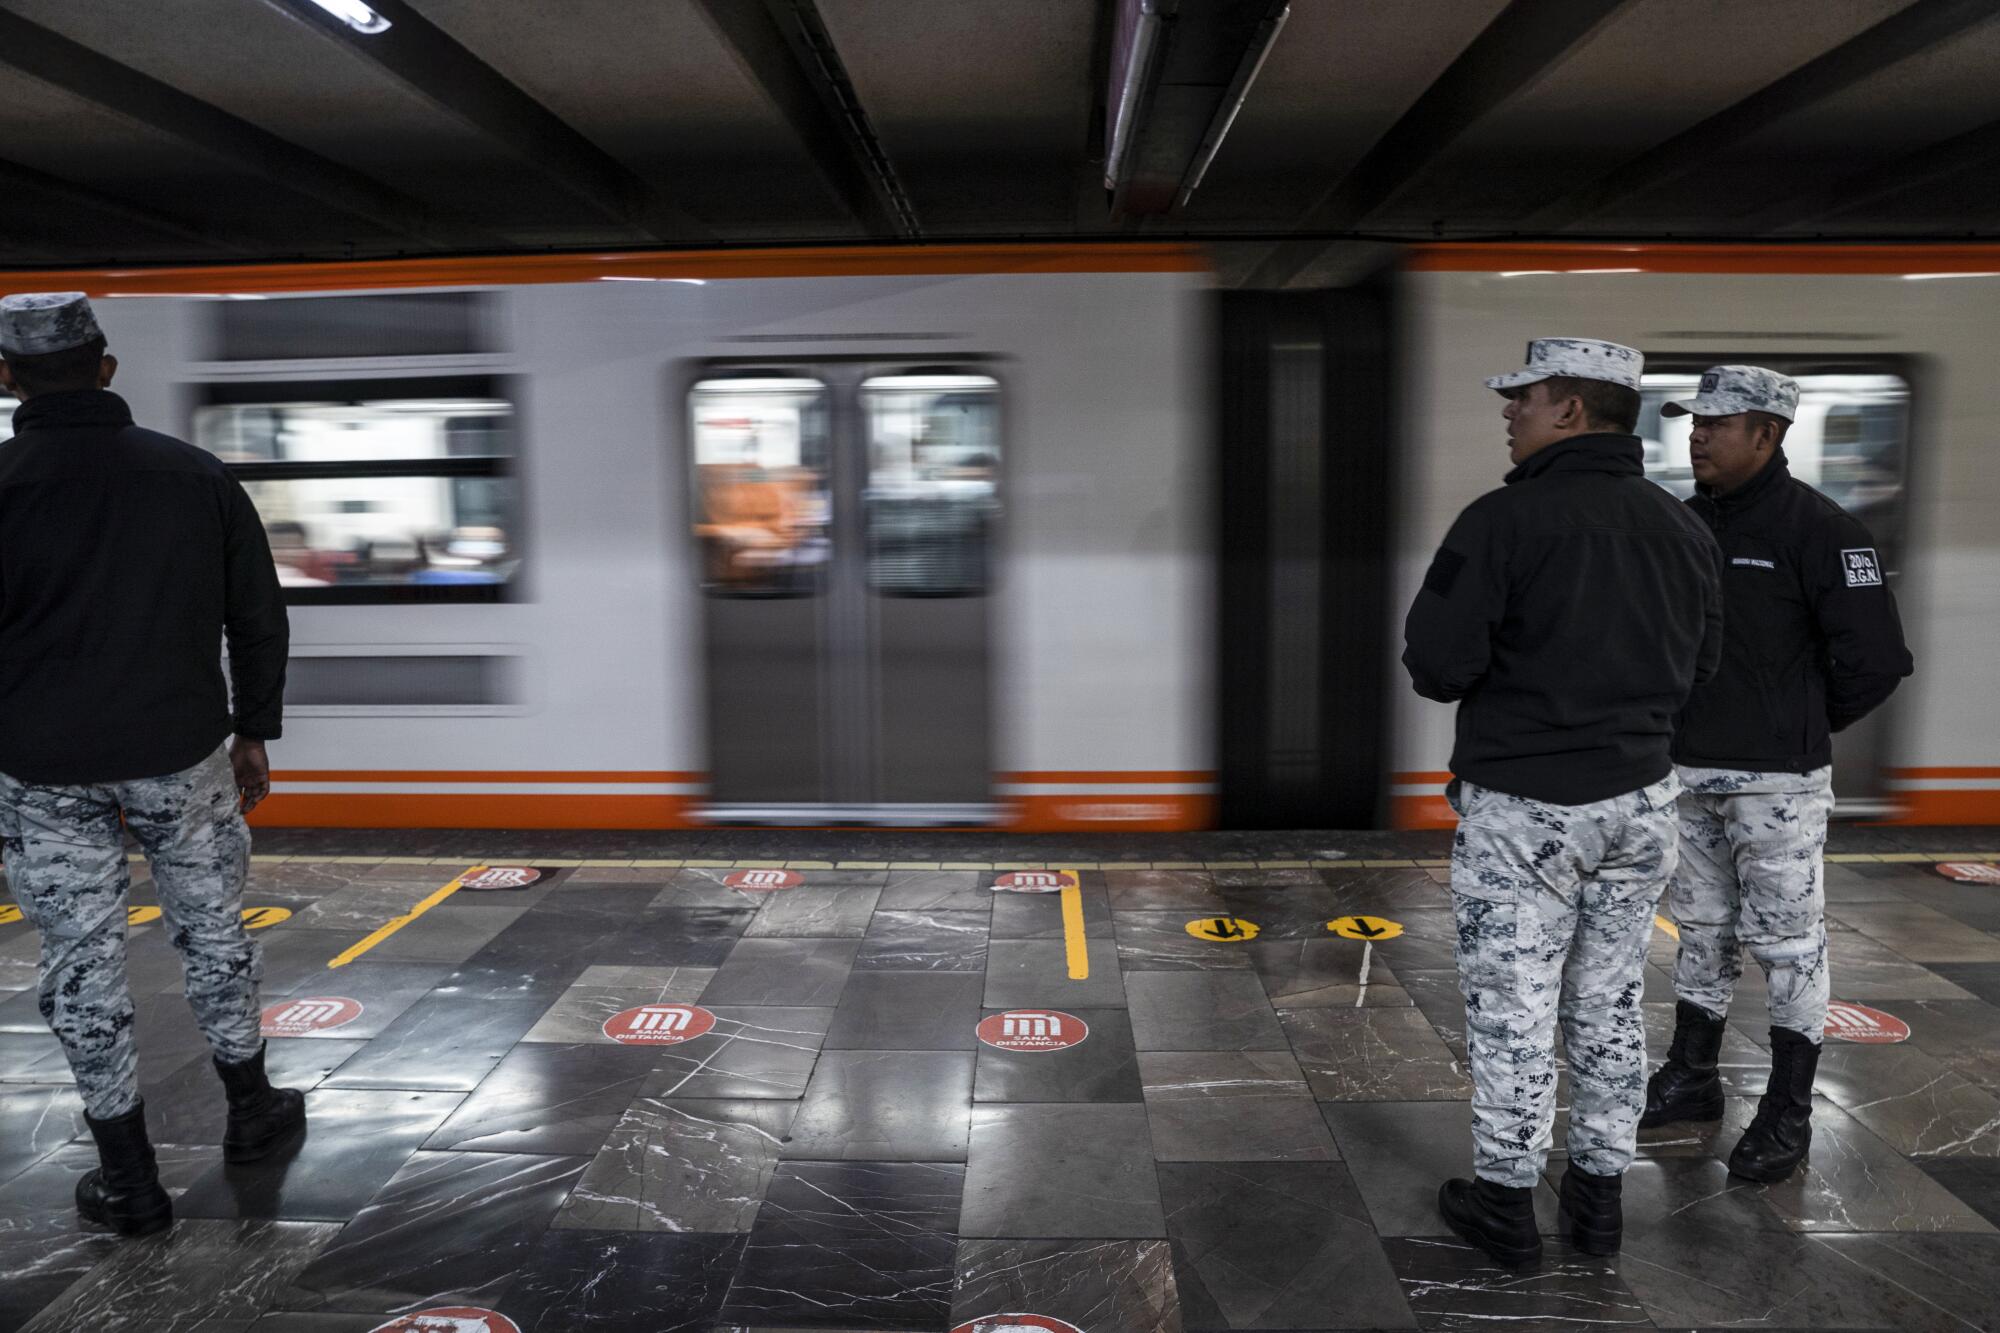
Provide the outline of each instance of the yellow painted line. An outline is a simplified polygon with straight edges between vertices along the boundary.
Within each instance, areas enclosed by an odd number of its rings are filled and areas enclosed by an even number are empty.
[[[1301,869],[1310,868],[1310,862],[1303,860],[1274,860],[1270,861],[1260,861],[1258,865],[1260,869]]]
[[[1079,876],[1073,871],[1065,871],[1074,882],[1060,891],[1069,978],[1073,980],[1083,980],[1089,977],[1088,956]]]
[[[889,864],[885,861],[842,861],[837,864],[837,868],[841,870],[889,870]],[[702,864],[697,862],[687,862],[690,867]]]
[[[740,860],[735,863],[735,868],[744,869],[781,869],[786,868],[786,863],[779,860]]]
[[[967,862],[940,862],[942,871],[981,871],[993,869],[992,863]]]
[[[835,869],[834,863],[825,861],[788,861],[783,864],[783,868],[802,871],[811,870],[817,870],[830,871]],[[635,861],[634,865],[644,864]]]
[[[327,963],[329,969],[342,967],[360,957],[378,944],[420,917],[433,907],[459,890],[465,878],[485,870],[487,866],[480,865],[467,868],[462,874],[415,905],[409,912],[386,923],[368,936]]]
[[[1654,923],[1663,933],[1676,940],[1680,938],[1678,928],[1673,922],[1662,915],[1655,914]]]

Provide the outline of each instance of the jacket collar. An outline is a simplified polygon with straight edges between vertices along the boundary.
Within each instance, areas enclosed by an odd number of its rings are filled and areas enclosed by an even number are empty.
[[[1582,471],[1626,475],[1644,475],[1643,446],[1637,436],[1628,434],[1595,433],[1571,437],[1543,448],[1506,474],[1504,482],[1509,485],[1556,471]]]
[[[14,413],[13,428],[17,434],[36,428],[103,427],[120,427],[133,425],[133,417],[130,408],[122,397],[107,390],[83,390],[36,395],[23,403]]]
[[[1772,490],[1779,481],[1790,476],[1787,457],[1780,444],[1766,465],[1752,478],[1736,490],[1724,495],[1717,495],[1709,487],[1697,485],[1697,496],[1721,513],[1735,513],[1747,509]]]

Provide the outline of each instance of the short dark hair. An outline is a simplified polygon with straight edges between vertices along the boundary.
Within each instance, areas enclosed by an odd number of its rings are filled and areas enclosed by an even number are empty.
[[[1542,381],[1551,402],[1573,396],[1581,398],[1587,422],[1606,431],[1626,434],[1634,433],[1641,410],[1641,396],[1637,390],[1603,380],[1564,376],[1553,376]]]
[[[1776,414],[1753,410],[1745,412],[1752,430],[1767,423],[1776,428],[1775,442],[1781,445],[1792,423],[1785,418]]]
[[[99,367],[107,348],[106,339],[100,336],[80,346],[37,355],[4,354],[4,359],[20,389],[30,395],[98,388]]]

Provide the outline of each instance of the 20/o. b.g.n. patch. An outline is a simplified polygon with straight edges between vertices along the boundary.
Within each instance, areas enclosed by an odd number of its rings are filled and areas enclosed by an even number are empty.
[[[1842,563],[1847,587],[1881,586],[1883,582],[1879,561],[1875,548],[1850,548],[1841,550]]]

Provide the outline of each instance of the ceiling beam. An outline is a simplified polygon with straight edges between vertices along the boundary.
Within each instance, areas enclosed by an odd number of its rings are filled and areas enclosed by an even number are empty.
[[[384,31],[363,34],[323,9],[302,0],[264,0],[269,7],[328,38],[475,131],[500,144],[600,216],[631,226],[661,241],[711,237],[709,228],[664,200],[644,180],[402,0],[369,0],[370,7],[390,23]]]
[[[1325,234],[1349,231],[1424,172],[1440,154],[1479,121],[1546,74],[1613,17],[1638,0],[1513,0],[1459,55],[1361,159],[1294,224],[1293,231]],[[1328,240],[1298,239],[1279,243],[1253,271],[1246,286],[1279,288],[1305,270],[1328,248]]]
[[[2000,13],[1993,0],[1918,0],[1768,85],[1523,219],[1519,228],[1532,232],[1560,231],[1596,217],[1618,205],[1695,172],[1719,155],[1783,118],[1802,112],[1909,58],[1953,38]]]
[[[1996,166],[2000,168],[2000,119],[1934,145],[1842,179],[1820,190],[1789,195],[1745,220],[1740,229],[1749,234],[1795,231],[1861,211],[1897,197],[1963,177],[1977,176],[1989,190]]]
[[[0,10],[0,61],[44,83],[356,219],[430,246],[451,246],[465,239],[426,205],[360,173],[303,148],[19,16]]]
[[[807,0],[695,0],[698,7],[745,73],[755,82],[795,134],[818,175],[842,207],[873,236],[911,239],[921,235],[921,226],[913,206],[862,105],[815,4]]]
[[[21,195],[51,203],[64,212],[79,212],[182,242],[200,252],[222,251],[245,255],[259,252],[255,242],[218,227],[186,219],[140,205],[12,161],[0,160],[0,192],[11,201],[5,221],[14,222],[21,209],[17,199]],[[33,219],[49,223],[48,231],[59,233],[63,230],[61,215]]]

